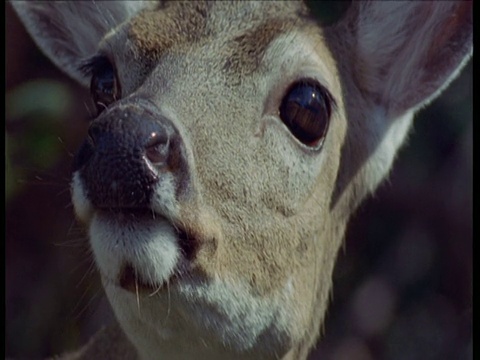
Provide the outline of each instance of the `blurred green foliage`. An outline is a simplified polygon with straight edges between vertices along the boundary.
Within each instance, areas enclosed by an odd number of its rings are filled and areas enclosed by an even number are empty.
[[[14,194],[22,188],[22,179],[28,179],[32,177],[32,170],[36,168],[41,169],[51,168],[59,159],[63,150],[61,142],[56,136],[64,121],[68,118],[68,114],[72,111],[73,97],[68,87],[63,83],[47,79],[40,79],[24,83],[6,93],[6,130],[5,134],[6,182],[5,193],[7,203]]]

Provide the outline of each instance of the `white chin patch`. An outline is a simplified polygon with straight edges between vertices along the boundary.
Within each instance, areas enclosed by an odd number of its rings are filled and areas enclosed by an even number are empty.
[[[160,286],[173,275],[178,266],[180,255],[180,249],[177,242],[177,235],[171,224],[161,217],[154,218],[153,214],[149,216],[138,216],[131,214],[114,214],[107,211],[101,211],[95,213],[90,224],[89,232],[91,244],[96,260],[104,281],[117,283],[126,265],[134,270],[136,278],[153,287]]]

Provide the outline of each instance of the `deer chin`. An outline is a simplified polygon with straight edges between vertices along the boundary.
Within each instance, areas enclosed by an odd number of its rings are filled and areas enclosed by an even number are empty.
[[[286,311],[295,301],[295,292],[292,279],[288,279],[283,287],[269,297],[259,296],[246,281],[230,274],[216,274],[210,277],[192,267],[183,247],[185,235],[164,217],[149,210],[111,210],[96,209],[87,217],[91,245],[107,296],[119,322],[130,340],[141,353],[142,359],[154,359],[159,354],[166,354],[166,358],[188,358],[211,359],[231,358],[229,351],[234,351],[242,359],[256,358],[269,359],[287,351],[290,343],[301,334],[294,327],[296,313]],[[178,355],[179,348],[186,352]]]
[[[188,242],[191,237],[167,219],[168,215],[162,214],[173,214],[172,205],[167,209],[161,207],[160,211],[148,208],[101,208],[93,206],[86,193],[80,176],[77,171],[72,178],[72,200],[76,214],[79,220],[85,224],[89,231],[90,243],[103,283],[114,287],[121,291],[125,290],[139,295],[148,294],[161,291],[168,283],[185,272],[189,265],[189,256],[192,249]],[[165,196],[156,195],[166,204]]]
[[[165,192],[157,191],[156,196],[162,195],[162,201],[154,201],[154,209],[99,209],[94,207],[86,195],[79,174],[74,174],[72,186],[72,199],[78,218],[88,226],[91,246],[101,276],[105,291],[120,324],[131,341],[142,354],[142,359],[154,359],[159,353],[170,359],[185,358],[214,359],[231,358],[230,349],[238,354],[247,353],[237,358],[274,358],[288,350],[289,344],[300,337],[301,330],[296,325],[297,311],[285,311],[296,303],[293,279],[289,279],[270,297],[260,297],[247,281],[228,273],[206,275],[192,264],[196,235],[190,230],[179,228],[180,224],[174,224],[161,214],[166,213],[175,214],[168,206],[165,212],[158,204],[165,203]],[[187,352],[178,355],[179,348]]]
[[[158,358],[158,354],[162,354],[162,358],[175,359],[275,359],[288,351],[289,345],[300,336],[295,319],[295,311],[289,312],[284,308],[290,308],[294,302],[294,287],[290,278],[284,287],[270,297],[261,297],[253,293],[248,283],[224,273],[208,278],[195,271],[190,271],[184,276],[173,275],[161,286],[154,288],[149,284],[143,288],[138,282],[130,289],[113,282],[104,281],[104,287],[117,319],[129,339],[139,351],[140,358],[149,360]]]
[[[104,283],[111,284],[120,289],[140,294],[150,294],[161,290],[173,278],[181,273],[186,268],[186,261],[182,255],[182,250],[179,244],[181,235],[175,229],[173,225],[164,218],[150,211],[136,211],[122,209],[122,211],[102,210],[96,210],[92,216],[89,226],[89,231],[91,246]]]

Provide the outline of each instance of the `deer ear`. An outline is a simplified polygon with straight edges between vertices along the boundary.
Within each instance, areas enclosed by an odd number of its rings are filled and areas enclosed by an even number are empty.
[[[49,2],[19,1],[11,1],[12,6],[24,24],[27,30],[40,48],[56,65],[82,84],[87,85],[87,80],[79,69],[83,60],[95,54],[99,42],[107,32],[132,16],[140,10],[147,6],[148,1],[53,1]]]
[[[472,9],[472,1],[376,1],[354,2],[342,23],[353,38],[351,52],[352,76],[362,92],[370,95],[375,102],[385,107],[388,115],[393,116],[399,115],[410,109],[416,109],[436,97],[458,73],[472,53],[473,14]]]

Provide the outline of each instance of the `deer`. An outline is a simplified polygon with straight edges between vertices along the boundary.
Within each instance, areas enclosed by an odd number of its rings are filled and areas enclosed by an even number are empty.
[[[348,222],[360,203],[385,179],[412,125],[415,113],[437,97],[455,78],[472,55],[472,1],[353,1],[338,21],[327,25],[321,24],[304,1],[247,1],[243,2],[197,1],[14,1],[10,2],[36,44],[61,69],[90,90],[96,113],[74,161],[70,193],[77,218],[85,226],[102,283],[118,323],[101,330],[79,350],[61,356],[66,359],[305,359],[319,338],[332,291],[332,273]]]

